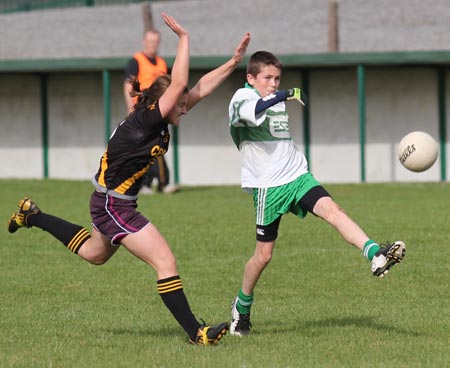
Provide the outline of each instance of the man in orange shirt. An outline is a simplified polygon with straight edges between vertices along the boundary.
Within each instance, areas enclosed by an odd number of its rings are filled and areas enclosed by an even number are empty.
[[[160,34],[157,30],[149,29],[144,32],[143,41],[142,40],[143,49],[142,51],[135,53],[128,63],[125,70],[125,79],[127,79],[131,76],[135,76],[139,80],[141,88],[142,89],[148,88],[157,77],[168,73],[166,62],[158,55],[158,51],[160,43]],[[126,104],[129,112],[132,111],[136,100],[130,96],[131,84],[124,81],[124,95]]]
[[[125,101],[127,106],[128,114],[132,111],[137,99],[130,96],[132,85],[126,81],[133,75],[139,80],[141,89],[148,88],[159,75],[167,74],[168,70],[165,60],[158,55],[158,51],[161,37],[159,32],[153,29],[149,29],[144,32],[142,44],[143,50],[134,54],[128,63],[125,70],[124,93]],[[171,193],[178,189],[173,186],[169,186],[169,171],[167,165],[163,156],[161,156],[144,177],[143,186],[140,193],[145,194],[153,193],[151,191],[152,180],[156,178],[158,182],[158,192]]]

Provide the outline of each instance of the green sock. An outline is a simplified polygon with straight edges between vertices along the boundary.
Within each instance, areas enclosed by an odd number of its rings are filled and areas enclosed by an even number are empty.
[[[238,301],[237,299],[236,307],[239,313],[242,314],[248,314],[250,313],[250,309],[253,302],[253,292],[251,295],[247,295],[243,293],[242,289],[240,289],[238,296]]]
[[[380,246],[374,241],[370,239],[364,244],[363,252],[364,256],[368,258],[369,261],[371,261],[380,248]]]

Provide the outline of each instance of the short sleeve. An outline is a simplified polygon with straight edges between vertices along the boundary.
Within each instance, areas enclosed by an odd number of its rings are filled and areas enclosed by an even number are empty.
[[[257,126],[261,125],[264,121],[266,117],[264,112],[263,112],[255,116],[255,110],[256,106],[259,96],[255,92],[250,89],[241,89],[236,92],[231,101],[229,110],[230,114],[230,124],[234,126],[244,125],[253,126]]]

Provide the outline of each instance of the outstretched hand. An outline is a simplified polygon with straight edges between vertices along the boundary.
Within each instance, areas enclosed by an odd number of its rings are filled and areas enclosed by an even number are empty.
[[[235,51],[233,56],[233,60],[237,63],[240,63],[243,59],[245,55],[248,46],[251,38],[250,39],[250,34],[251,33],[247,32],[237,47]]]
[[[173,18],[175,17],[170,16],[165,13],[162,13],[162,17],[167,26],[176,34],[180,37],[184,35],[186,35],[189,33]]]

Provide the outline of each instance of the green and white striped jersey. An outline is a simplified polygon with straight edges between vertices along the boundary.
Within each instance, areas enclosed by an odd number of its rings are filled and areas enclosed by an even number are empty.
[[[306,158],[292,140],[289,129],[288,118],[284,102],[280,102],[255,116],[255,107],[260,96],[256,90],[246,84],[246,88],[238,89],[232,98],[229,106],[230,132],[234,142],[241,153],[241,173],[242,189],[275,187],[289,183],[308,171]]]

